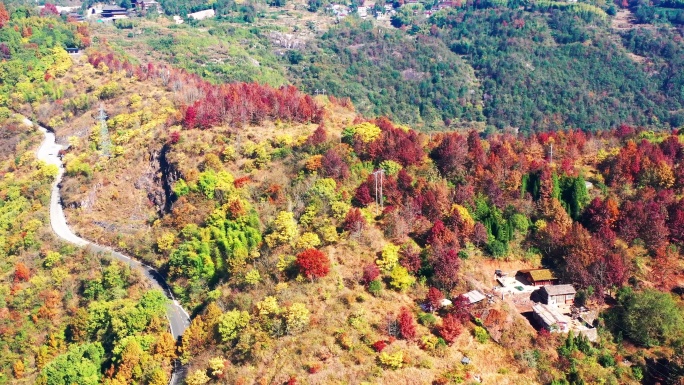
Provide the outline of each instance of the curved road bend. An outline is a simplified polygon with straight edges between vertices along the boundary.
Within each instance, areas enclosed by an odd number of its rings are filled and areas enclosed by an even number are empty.
[[[137,270],[156,288],[162,290],[171,301],[167,306],[167,317],[169,321],[171,332],[175,339],[179,338],[190,324],[190,318],[188,314],[174,297],[170,287],[158,271],[151,267],[109,248],[88,241],[75,235],[67,225],[62,206],[59,185],[65,171],[63,164],[58,154],[63,147],[56,143],[55,133],[50,132],[44,127],[38,126],[39,130],[43,133],[44,139],[37,152],[37,158],[49,164],[56,165],[59,171],[51,190],[50,209],[50,221],[52,229],[57,236],[68,242],[81,247],[87,247],[97,253],[107,254]],[[186,368],[178,365],[173,372],[170,384],[175,385],[183,383]],[[32,122],[24,117],[24,123],[29,126],[33,126]]]

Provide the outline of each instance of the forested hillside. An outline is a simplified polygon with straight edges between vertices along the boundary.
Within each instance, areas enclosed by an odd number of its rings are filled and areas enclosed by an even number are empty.
[[[150,291],[137,273],[109,259],[61,243],[52,235],[48,218],[51,185],[58,169],[37,160],[34,154],[43,136],[13,116],[13,111],[29,112],[37,117],[49,117],[49,109],[33,110],[30,104],[72,102],[75,94],[57,85],[56,80],[71,71],[72,61],[62,45],[89,45],[88,28],[84,25],[66,24],[54,18],[27,17],[29,12],[20,8],[13,11],[11,20],[0,20],[1,50],[4,56],[0,66],[0,116],[2,127],[0,134],[0,259],[0,383],[79,384],[98,384],[108,377],[110,383],[129,383],[134,380],[152,384],[167,384],[176,352],[173,338],[168,331],[165,309],[166,298],[160,291]],[[0,17],[6,9],[0,3]]]
[[[79,384],[167,384],[174,359],[186,366],[186,384],[433,384],[494,383],[499,384],[678,383],[684,373],[681,245],[684,241],[684,140],[677,129],[681,59],[678,30],[631,30],[618,41],[607,37],[599,8],[555,6],[522,10],[468,8],[434,14],[424,35],[420,21],[404,20],[415,39],[401,31],[377,32],[362,21],[340,25],[301,52],[292,50],[280,59],[306,88],[325,87],[329,95],[311,95],[291,85],[225,82],[232,75],[205,77],[193,62],[142,62],[97,32],[84,23],[68,22],[53,14],[0,5],[0,124],[0,383]],[[57,241],[50,231],[47,206],[55,168],[35,159],[40,136],[20,122],[16,111],[50,127],[67,147],[61,155],[66,173],[60,189],[69,224],[82,237],[127,253],[161,271],[176,297],[191,313],[192,323],[178,342],[168,332],[164,296],[128,266]],[[525,300],[493,290],[495,270],[523,270],[542,266],[577,292],[573,303],[593,310],[595,339],[538,327]],[[461,295],[474,289],[489,295],[478,305]],[[419,131],[441,122],[460,130],[426,133]],[[68,55],[63,47],[83,47],[78,55]],[[436,52],[449,64],[423,58]],[[648,59],[633,63],[626,50]],[[580,10],[571,23],[561,15]],[[346,72],[327,67],[350,64]],[[362,100],[358,106],[338,93]],[[96,117],[105,112],[106,130]]]

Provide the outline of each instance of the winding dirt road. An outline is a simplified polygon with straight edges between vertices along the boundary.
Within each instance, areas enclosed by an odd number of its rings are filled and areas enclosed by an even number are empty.
[[[74,234],[68,226],[62,207],[59,185],[65,171],[64,167],[59,155],[62,146],[56,143],[56,135],[43,127],[37,126],[45,138],[37,152],[37,158],[49,164],[56,165],[59,170],[51,189],[50,212],[50,222],[53,232],[60,238],[79,247],[86,247],[95,252],[108,255],[112,258],[120,261],[139,271],[151,284],[155,288],[163,291],[170,301],[167,307],[167,316],[172,334],[176,340],[182,335],[190,323],[190,317],[180,304],[176,301],[168,284],[158,271],[151,267],[109,248],[88,241]],[[179,366],[174,370],[170,383],[172,385],[180,385],[184,381],[186,367]],[[29,126],[33,126],[32,122],[24,116],[24,123]]]

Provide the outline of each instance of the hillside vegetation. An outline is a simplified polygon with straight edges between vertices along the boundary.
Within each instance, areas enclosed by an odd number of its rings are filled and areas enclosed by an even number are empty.
[[[348,98],[308,95],[294,87],[247,83],[214,84],[193,73],[165,63],[136,63],[116,53],[117,47],[99,39],[80,56],[67,56],[62,46],[75,41],[91,46],[86,25],[67,23],[52,15],[34,16],[18,7],[0,28],[0,33],[14,37],[0,69],[15,74],[3,79],[0,106],[3,115],[0,162],[0,315],[0,383],[87,384],[166,383],[174,357],[188,366],[187,384],[344,384],[453,384],[482,382],[495,384],[674,383],[681,377],[684,321],[681,299],[672,293],[681,290],[681,245],[684,240],[684,147],[678,130],[656,132],[624,124],[515,135],[465,130],[428,135],[385,117],[362,117]],[[490,292],[494,270],[502,266],[537,267],[543,264],[578,289],[577,303],[599,310],[597,343],[590,343],[583,337],[535,330],[511,299],[492,299],[487,320],[470,316],[473,309],[461,294],[472,289]],[[59,141],[69,146],[62,155],[67,172],[61,189],[69,223],[82,237],[123,251],[157,267],[168,279],[178,300],[191,312],[192,324],[177,342],[166,331],[163,293],[146,290],[139,275],[107,259],[54,241],[46,223],[49,185],[57,170],[34,160],[38,137],[11,116],[17,110],[55,129]],[[663,42],[643,31],[628,40],[648,53]],[[460,116],[476,116],[479,106],[465,93]],[[661,52],[651,60],[663,70],[678,65]],[[457,60],[444,73],[453,76],[468,66]],[[447,92],[447,85],[431,81],[430,92]],[[95,118],[101,109],[107,113],[106,131]],[[362,53],[387,52],[381,44]],[[462,91],[476,80],[469,78],[458,85]],[[367,38],[349,31],[340,36]],[[649,90],[626,87],[637,95]],[[580,43],[572,49],[594,49]],[[436,38],[425,41],[443,48]]]

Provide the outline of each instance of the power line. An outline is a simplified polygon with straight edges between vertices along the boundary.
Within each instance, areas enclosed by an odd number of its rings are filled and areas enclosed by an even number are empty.
[[[108,117],[104,110],[104,106],[101,102],[99,112],[97,119],[100,121],[100,145],[102,152],[103,156],[109,158],[111,154],[111,142],[109,136],[106,120]]]
[[[373,173],[375,185],[375,191],[376,213],[378,205],[382,209],[384,209],[383,189],[384,175],[384,169],[379,169]],[[379,187],[379,195],[378,192],[378,185]]]

